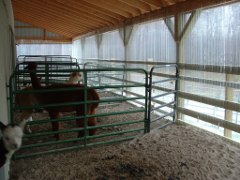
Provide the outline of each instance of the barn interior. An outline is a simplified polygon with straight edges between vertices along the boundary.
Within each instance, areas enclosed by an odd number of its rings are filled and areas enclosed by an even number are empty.
[[[1,96],[0,121],[6,123],[17,123],[31,116],[33,120],[27,122],[22,146],[12,157],[11,165],[7,165],[0,169],[0,179],[144,179],[239,179],[239,163],[235,161],[240,153],[240,90],[240,55],[238,50],[240,45],[240,1],[234,0],[88,0],[1,0],[0,5],[1,32],[0,37],[0,90]],[[33,72],[28,69],[29,62],[34,62],[38,66]],[[78,91],[83,96],[67,100],[71,95]],[[95,90],[99,97],[94,99],[88,92]],[[80,77],[74,80],[69,77],[76,72]],[[34,85],[33,74],[39,81],[39,86]],[[99,104],[96,109],[91,109],[91,105]],[[57,167],[59,159],[62,159],[61,167]],[[63,84],[64,89],[56,84]],[[59,127],[54,129],[56,122]],[[75,107],[72,111],[66,109]],[[18,103],[18,96],[22,97]]]

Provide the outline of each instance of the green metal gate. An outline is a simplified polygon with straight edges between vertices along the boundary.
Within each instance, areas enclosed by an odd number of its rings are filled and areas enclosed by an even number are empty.
[[[43,109],[47,107],[55,107],[84,104],[87,108],[87,104],[92,102],[87,100],[87,91],[92,88],[98,91],[100,96],[99,107],[96,114],[90,115],[86,113],[82,116],[76,116],[75,112],[69,113],[62,113],[62,117],[55,119],[49,119],[48,113],[44,111],[40,113],[34,113],[33,116],[34,121],[28,122],[33,132],[24,136],[22,148],[14,155],[14,158],[21,158],[30,157],[38,155],[58,152],[70,150],[102,144],[112,143],[132,139],[141,132],[141,133],[145,133],[149,131],[149,124],[147,111],[148,103],[148,75],[146,71],[142,69],[112,68],[85,69],[73,68],[57,68],[51,69],[48,62],[41,65],[42,69],[41,68],[36,71],[37,74],[42,74],[44,80],[53,80],[60,75],[70,74],[72,72],[82,72],[84,79],[84,86],[85,98],[84,102],[76,102],[56,104],[34,104],[30,106],[16,106],[15,99],[16,94],[42,93],[52,91],[54,90],[22,90],[23,84],[19,85],[21,77],[28,76],[28,71],[24,70],[25,65],[23,62],[23,68],[17,68],[10,78],[9,85],[11,121],[14,122],[19,121],[18,116],[23,112],[18,112],[28,109]],[[110,74],[113,72],[124,73],[138,73],[145,74],[142,83],[124,82],[124,84],[120,78],[118,83],[110,84],[90,84],[88,77],[91,73],[101,72],[103,74]],[[118,94],[102,91],[102,90],[106,89],[110,90],[126,88],[129,88],[132,87],[144,89],[144,96],[132,96],[124,97]],[[52,131],[50,124],[55,121],[62,123],[63,128],[57,131]],[[97,126],[87,126],[87,118],[91,117],[97,117]],[[142,107],[133,105],[133,100],[142,99],[146,103]],[[84,128],[80,128],[75,125],[75,119],[84,119]],[[66,88],[62,89],[54,89],[55,93],[62,91],[67,92],[77,90],[73,88]],[[97,133],[90,137],[87,132],[92,129],[96,129]],[[77,137],[77,133],[82,130],[85,132],[83,137]],[[57,140],[52,137],[55,134],[60,134],[60,140]],[[109,109],[108,102],[118,102]],[[43,85],[51,84],[54,81],[42,81]],[[59,67],[63,65],[63,63],[55,64],[55,66]]]

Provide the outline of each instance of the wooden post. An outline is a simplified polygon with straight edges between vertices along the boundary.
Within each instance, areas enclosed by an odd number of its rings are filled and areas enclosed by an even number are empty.
[[[225,100],[228,101],[232,101],[233,99],[233,88],[227,87],[225,89]],[[225,120],[228,121],[232,122],[232,116],[233,118],[232,114],[233,115],[231,110],[225,109]],[[225,128],[224,129],[224,135],[225,137],[232,138],[232,131]],[[229,74],[226,74],[226,82],[232,81],[233,80],[233,76],[232,78],[233,75]]]

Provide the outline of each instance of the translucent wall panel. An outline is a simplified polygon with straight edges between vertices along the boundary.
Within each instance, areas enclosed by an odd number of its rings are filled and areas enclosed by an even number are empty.
[[[198,119],[194,118],[190,116],[185,116],[185,121],[195,126],[206,127],[203,129],[205,129],[216,134],[223,136],[224,129],[218,126],[208,123]]]
[[[212,65],[229,66],[240,66],[240,60],[239,62],[240,53],[239,49],[240,45],[240,3],[236,3],[230,5],[213,8],[202,11],[197,19],[196,23],[192,29],[189,34],[187,34],[183,44],[182,43],[183,51],[182,62],[190,64]]]
[[[100,59],[109,60],[124,60],[124,46],[123,41],[120,36],[118,29],[117,31],[114,31],[102,34],[101,42],[99,50],[99,57]]]
[[[82,58],[82,50],[81,39],[80,39],[73,41],[72,48],[72,57],[79,59]]]
[[[225,74],[200,71],[185,70],[185,72],[180,74],[184,76],[184,78],[182,77],[181,81],[184,85],[181,90],[183,92],[189,92],[189,93],[201,96],[218,99],[225,100]]]
[[[165,20],[160,20],[158,21],[157,21],[136,25],[135,26],[132,33],[131,38],[128,44],[127,49],[127,54],[128,60],[146,61],[163,62],[176,62],[176,46],[173,38],[164,21]]]
[[[240,2],[236,3],[203,10],[198,13],[184,37],[181,43],[181,57],[180,62],[184,64],[194,64],[194,70],[182,70],[180,74],[181,76],[181,91],[188,93],[193,97],[210,98],[200,102],[188,100],[188,96],[180,103],[181,107],[192,111],[192,114],[197,113],[207,115],[210,117],[216,118],[238,124],[240,116],[232,107],[238,107],[240,102],[240,76],[233,74],[232,68],[240,67],[240,54],[239,50],[240,44]],[[204,122],[185,115],[180,118],[186,121],[193,124],[212,131],[212,132],[226,136],[233,139],[240,136],[238,133],[232,132],[226,128],[221,128]],[[217,107],[220,105],[213,106],[212,101],[221,102],[223,108]],[[201,67],[201,70],[195,70]],[[207,67],[205,72],[205,66]]]
[[[97,37],[95,36],[90,36],[92,37],[88,37],[84,39],[83,44],[84,42],[83,49],[83,58],[86,59],[90,59],[88,58],[92,59],[94,58],[97,59],[98,57],[98,52]]]
[[[20,44],[18,45],[17,46],[17,53],[18,57],[20,55],[72,55],[72,44]]]

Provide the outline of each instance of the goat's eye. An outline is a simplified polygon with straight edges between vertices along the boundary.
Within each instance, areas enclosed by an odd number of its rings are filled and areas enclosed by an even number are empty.
[[[5,137],[5,138],[8,142],[10,139],[9,137]]]

